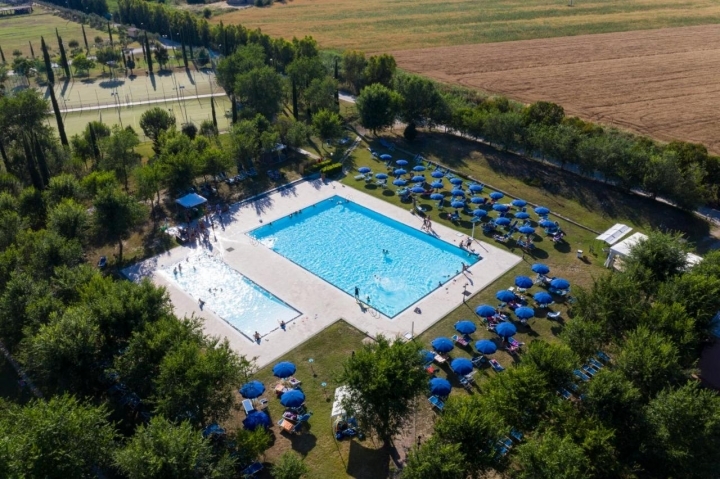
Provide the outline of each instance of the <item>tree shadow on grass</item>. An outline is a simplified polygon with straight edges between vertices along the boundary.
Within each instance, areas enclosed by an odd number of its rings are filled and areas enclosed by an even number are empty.
[[[290,439],[292,449],[297,452],[303,456],[306,456],[317,444],[317,439],[315,435],[311,433],[306,431],[301,434],[289,436],[289,441]]]
[[[112,89],[117,88],[125,84],[125,80],[114,79],[112,80],[105,80],[98,83],[98,86],[104,89]]]
[[[382,193],[382,195],[388,197],[395,196],[396,194],[393,190],[387,189],[385,189]]]
[[[348,456],[347,469],[346,471],[348,475],[357,479],[375,479],[381,477],[387,477],[389,470],[389,451],[385,448],[372,448],[373,443],[366,440],[364,444],[356,440],[353,440],[350,445]]]

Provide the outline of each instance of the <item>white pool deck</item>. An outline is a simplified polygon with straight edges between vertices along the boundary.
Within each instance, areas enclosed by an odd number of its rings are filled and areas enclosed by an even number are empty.
[[[405,336],[412,332],[417,336],[462,304],[464,287],[469,297],[484,288],[521,261],[520,257],[484,242],[476,241],[473,246],[483,259],[470,267],[468,273],[460,274],[407,309],[391,320],[375,310],[361,307],[354,298],[280,255],[259,244],[246,234],[250,230],[335,195],[341,196],[407,225],[420,229],[423,218],[411,214],[408,208],[403,209],[336,182],[325,183],[316,180],[301,182],[253,201],[234,205],[223,215],[224,231],[215,220],[215,237],[211,236],[211,251],[221,256],[227,264],[301,313],[299,317],[288,324],[285,332],[278,328],[263,337],[260,344],[253,342],[208,309],[201,310],[196,300],[155,272],[159,268],[183,260],[196,252],[200,245],[182,246],[127,268],[122,272],[133,281],[148,276],[157,284],[167,289],[176,313],[180,317],[194,315],[203,318],[206,334],[227,337],[234,351],[255,359],[259,368],[274,361],[341,318],[372,337],[382,334],[392,337]],[[434,232],[443,240],[455,244],[468,236],[433,222]],[[468,318],[474,318],[474,312],[468,307]],[[420,307],[420,313],[413,312]]]

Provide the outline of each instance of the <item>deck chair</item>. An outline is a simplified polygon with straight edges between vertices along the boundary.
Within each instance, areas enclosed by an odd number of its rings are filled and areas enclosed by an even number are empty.
[[[595,359],[593,358],[589,358],[588,362],[598,370],[604,367],[604,365]]]
[[[244,399],[242,402],[242,406],[245,413],[247,415],[251,412],[255,410],[255,408],[251,400],[249,399]]]
[[[547,318],[550,319],[556,319],[560,317],[561,316],[561,312],[559,311],[555,311],[557,312],[550,312],[547,314]]]
[[[432,406],[440,411],[444,411],[444,403],[439,397],[435,396],[432,396],[428,399]]]
[[[458,335],[453,335],[451,338],[453,341],[460,345],[460,346],[467,347],[469,343],[468,342],[466,339]]]
[[[524,436],[523,435],[521,432],[515,429],[511,429],[510,434],[510,435],[515,441],[520,442],[521,442]]]
[[[573,372],[573,374],[582,380],[586,382],[590,380],[591,379],[590,376],[589,376],[580,370],[579,369],[575,369]]]
[[[262,471],[264,467],[262,463],[256,461],[241,471],[243,478],[249,478],[256,477],[258,473]]]
[[[600,360],[601,360],[606,363],[608,363],[612,360],[611,359],[608,355],[601,351],[598,351],[596,354]]]
[[[497,360],[493,359],[492,359],[489,361],[492,368],[497,372],[505,371],[504,370],[505,368],[501,366]]]
[[[561,388],[557,391],[559,395],[560,395],[566,400],[570,400],[572,396],[572,395],[570,392],[563,388]]]

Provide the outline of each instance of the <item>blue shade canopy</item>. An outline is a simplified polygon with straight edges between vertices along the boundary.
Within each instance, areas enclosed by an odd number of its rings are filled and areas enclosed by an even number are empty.
[[[477,328],[474,322],[467,320],[458,321],[454,326],[457,331],[462,334],[471,334],[475,332]]]
[[[426,168],[425,167],[421,165],[416,165],[418,166],[413,167],[413,171],[417,172],[421,172],[426,170]]]
[[[451,368],[456,374],[464,376],[472,372],[473,368],[473,364],[469,359],[465,358],[455,358],[451,363]]]
[[[475,311],[478,316],[485,317],[490,317],[495,315],[496,314],[496,310],[492,306],[484,304],[479,306],[475,309]]]
[[[520,307],[515,310],[515,313],[518,318],[523,319],[528,319],[533,317],[535,313],[534,312],[533,308],[527,307]]]
[[[425,181],[425,177],[420,175],[419,175],[412,177],[411,181],[417,183],[423,182]]]
[[[570,283],[566,279],[560,278],[556,278],[551,281],[550,285],[551,287],[556,289],[563,290],[567,289],[570,287]]]
[[[435,188],[443,188],[444,186],[443,182],[441,181],[433,181],[431,184],[432,187]]]
[[[468,186],[468,189],[473,192],[480,192],[483,190],[483,186],[478,184],[472,184]]]
[[[394,174],[397,176],[403,175],[407,173],[407,172],[405,169],[399,168],[395,170],[394,169]]]
[[[433,200],[442,200],[444,199],[444,195],[440,193],[434,193],[430,195],[430,198]]]
[[[536,214],[541,215],[546,215],[550,213],[550,211],[548,208],[541,206],[540,207],[536,207],[534,210]]]
[[[507,290],[502,290],[497,292],[496,297],[499,301],[507,302],[516,300],[517,298],[515,294],[511,291]]]
[[[447,380],[443,378],[434,378],[429,381],[430,394],[443,397],[449,395],[452,389],[451,383]]]
[[[462,179],[457,177],[454,177],[449,180],[452,184],[457,185],[458,185],[462,184],[463,180]]]
[[[494,354],[497,350],[497,345],[493,341],[486,339],[476,341],[475,346],[478,351],[483,354]]]
[[[527,202],[524,200],[520,199],[516,199],[512,201],[512,205],[518,207],[523,207],[527,205]]]
[[[259,427],[269,428],[271,425],[271,421],[269,417],[266,412],[260,411],[251,411],[248,415],[243,421],[244,428],[248,430],[253,431]]]
[[[516,334],[517,330],[514,324],[510,322],[503,322],[496,326],[495,330],[498,335],[504,338],[508,338]]]
[[[451,195],[454,196],[464,196],[465,194],[465,192],[463,190],[459,189],[456,188],[451,191]]]
[[[388,177],[389,176],[385,173],[378,173],[374,176],[378,179],[387,179]]]
[[[454,208],[463,208],[465,205],[463,201],[460,201],[456,200],[451,202],[451,206]]]
[[[408,161],[403,159],[400,159],[396,161],[396,164],[400,166],[404,166],[408,165]]]
[[[434,178],[443,178],[445,175],[441,171],[437,170],[436,170],[432,172],[431,175]]]
[[[518,231],[521,233],[525,235],[530,235],[535,233],[535,229],[530,226],[523,226],[518,229]]]
[[[296,367],[293,363],[289,362],[280,362],[274,366],[272,370],[274,375],[279,378],[286,378],[291,376],[296,372]]]
[[[543,219],[545,220],[542,220],[538,223],[541,227],[546,228],[554,229],[558,227],[557,226],[553,221],[547,219]]]
[[[435,351],[443,353],[446,353],[454,349],[454,343],[449,339],[444,337],[440,337],[435,339],[430,343]]]
[[[407,181],[403,179],[397,179],[393,181],[393,185],[398,186],[403,186],[407,185]]]
[[[283,393],[280,399],[281,404],[286,407],[298,407],[302,405],[305,401],[305,396],[303,392],[297,389],[293,389]]]
[[[548,293],[543,291],[544,292],[539,292],[534,295],[533,297],[536,302],[540,304],[548,304],[553,302],[553,300],[552,296]]]
[[[509,210],[509,206],[505,204],[494,204],[492,208],[493,208],[493,210],[501,212],[506,212]]]
[[[481,204],[485,202],[484,198],[478,197],[473,197],[469,200],[473,203],[476,204]]]
[[[495,224],[501,226],[506,226],[510,224],[511,222],[512,221],[508,218],[506,217],[502,217],[494,220]]]
[[[514,214],[514,217],[518,219],[527,219],[530,217],[529,213],[525,212],[519,212]]]
[[[415,187],[411,188],[411,192],[417,194],[421,194],[425,192],[425,190],[423,187],[419,186],[413,186]]]
[[[497,200],[498,200],[504,197],[504,194],[499,192],[493,192],[489,195],[492,199]]]
[[[243,385],[240,389],[240,394],[245,398],[250,399],[254,399],[262,395],[265,390],[265,386],[260,381],[253,380]]]
[[[381,156],[380,154],[380,159],[387,161],[393,158],[392,157],[390,154],[382,154]]]
[[[528,288],[532,287],[533,283],[532,279],[526,276],[517,276],[515,279],[514,283],[517,287],[524,288]]]
[[[424,364],[431,363],[434,359],[435,355],[433,352],[426,350],[422,350],[420,353],[422,360]]]
[[[484,217],[487,215],[487,211],[479,208],[472,211],[473,216],[480,218]]]
[[[366,174],[371,172],[372,171],[371,168],[365,166],[358,168],[358,170],[361,173]]]
[[[550,270],[550,269],[547,265],[540,263],[536,263],[532,265],[531,270],[536,273],[541,274],[548,274]]]

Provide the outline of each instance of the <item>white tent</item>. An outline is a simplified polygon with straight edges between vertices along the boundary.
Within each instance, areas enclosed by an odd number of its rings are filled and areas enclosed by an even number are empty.
[[[622,224],[616,224],[610,228],[606,231],[596,237],[596,240],[600,240],[608,244],[608,245],[612,245],[622,238],[626,234],[632,230],[632,228],[626,225]]]
[[[195,193],[190,193],[176,200],[176,203],[184,208],[188,209],[196,207],[203,204],[207,203],[207,199]]]
[[[350,391],[348,386],[342,386],[335,389],[335,396],[332,408],[331,418],[335,418],[346,414],[346,412],[342,405],[342,402],[346,396],[348,396]]]
[[[616,244],[611,246],[608,258],[605,263],[605,267],[610,268],[613,264],[616,257],[618,256],[622,258],[627,256],[631,250],[639,241],[647,239],[647,236],[639,232]]]

